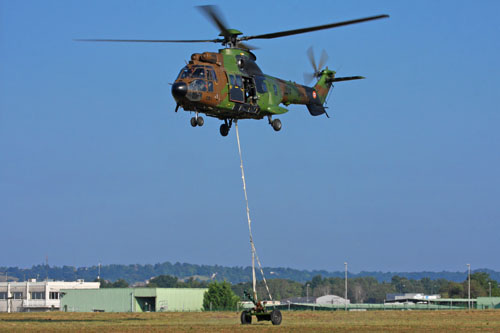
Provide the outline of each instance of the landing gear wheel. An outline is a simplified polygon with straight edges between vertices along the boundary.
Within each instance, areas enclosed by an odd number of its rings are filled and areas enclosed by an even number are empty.
[[[225,123],[220,126],[220,134],[225,137],[226,136],[228,135],[229,131],[229,126]]]
[[[272,126],[275,131],[280,131],[282,127],[281,121],[278,119],[274,119],[271,123]]]
[[[242,311],[240,318],[241,320],[241,324],[244,325],[251,324],[252,320],[252,318],[251,314],[247,311]]]
[[[196,120],[198,126],[201,126],[199,127],[203,126],[204,122],[204,121],[203,117],[199,116],[198,116]]]
[[[281,312],[277,309],[274,309],[271,313],[271,321],[273,325],[280,325],[282,321],[282,316]]]
[[[198,125],[197,121],[195,117],[192,117],[190,121],[192,127],[196,127]]]

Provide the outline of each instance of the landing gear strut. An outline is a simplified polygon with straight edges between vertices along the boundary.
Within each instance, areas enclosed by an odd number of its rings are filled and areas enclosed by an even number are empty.
[[[190,121],[192,127],[201,126],[199,127],[203,126],[204,122],[204,121],[203,117],[199,116],[198,117],[198,112],[197,112],[195,117],[192,117]]]
[[[227,136],[232,125],[232,119],[230,119],[228,123],[227,119],[224,119],[224,123],[220,125],[220,134],[225,137],[226,136]]]
[[[282,127],[281,121],[278,119],[276,119],[272,120],[271,116],[268,116],[268,119],[269,123],[275,131],[280,131]]]

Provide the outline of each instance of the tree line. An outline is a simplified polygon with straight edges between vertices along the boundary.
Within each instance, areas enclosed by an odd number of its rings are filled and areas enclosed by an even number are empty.
[[[162,263],[141,265],[137,264],[129,265],[101,265],[100,274],[98,265],[86,267],[63,266],[35,265],[30,268],[8,267],[0,267],[0,281],[4,281],[6,275],[10,281],[24,281],[32,278],[71,281],[78,279],[83,279],[87,281],[92,281],[99,275],[111,281],[123,279],[130,284],[145,281],[155,276],[166,275],[176,276],[181,279],[186,279],[190,277],[200,277],[209,278],[215,274],[218,281],[228,281],[233,284],[245,282],[250,282],[251,272],[251,267],[228,267],[216,265],[199,265],[184,263],[175,263],[166,262]],[[357,274],[349,273],[349,278],[373,277],[379,282],[391,282],[392,277],[397,275],[409,279],[419,280],[426,277],[432,280],[443,279],[456,282],[462,282],[467,273],[463,272],[370,272],[364,271]],[[275,268],[265,267],[264,272],[267,277],[271,276],[303,283],[310,281],[316,276],[320,275],[326,278],[343,278],[344,272],[340,271],[330,272],[323,270],[301,270],[279,267]],[[473,271],[476,272],[480,271],[488,273],[493,280],[500,280],[500,272],[484,269]]]
[[[347,297],[353,303],[383,303],[387,294],[404,293],[440,294],[444,298],[468,298],[468,280],[466,279],[461,282],[456,282],[443,279],[433,280],[427,277],[419,279],[410,279],[399,276],[393,276],[390,282],[380,282],[372,277],[360,277],[348,279]],[[225,309],[233,304],[235,300],[245,300],[244,291],[251,292],[252,286],[250,282],[232,284],[226,281],[202,281],[192,278],[182,280],[170,275],[160,275],[149,280],[144,287],[165,288],[210,288],[208,293],[214,296],[204,303],[207,307],[211,305],[213,309]],[[271,279],[267,280],[270,292],[274,300],[280,300],[297,297],[318,297],[331,294],[343,297],[345,293],[345,279],[337,277],[324,277],[318,275],[303,283],[286,279]],[[491,287],[491,296],[500,296],[500,289],[498,281],[492,279],[488,273],[482,272],[476,272],[471,275],[471,297],[489,296]],[[113,282],[102,280],[95,280],[101,282],[101,288],[116,288],[129,286],[125,280],[121,279]],[[257,293],[263,299],[268,299],[267,294],[263,281],[258,281],[257,286]],[[223,300],[222,304],[215,300]]]

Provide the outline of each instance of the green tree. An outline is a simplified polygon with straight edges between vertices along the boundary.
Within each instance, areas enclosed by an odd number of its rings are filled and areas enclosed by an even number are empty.
[[[449,282],[447,287],[443,290],[443,294],[442,296],[446,298],[463,298],[464,296],[464,285],[456,282]]]
[[[178,281],[177,286],[177,288],[207,288],[208,284],[208,282],[206,281],[201,281],[192,277],[189,277],[187,280],[183,281]]]
[[[205,292],[203,302],[203,306],[204,310],[232,310],[236,309],[237,304],[239,300],[239,297],[235,295],[231,288],[231,284],[226,281],[220,282],[214,281],[208,284],[208,291]]]
[[[173,288],[177,287],[178,283],[178,281],[177,277],[172,276],[168,275],[160,275],[151,279],[150,280],[147,285],[148,287],[157,288]]]
[[[128,282],[123,279],[118,279],[117,281],[113,282],[107,281],[109,280],[99,279],[95,279],[94,282],[100,282],[100,288],[128,288],[129,286]]]
[[[129,287],[129,283],[123,279],[119,279],[113,283],[112,284],[112,288],[127,288]]]
[[[492,296],[500,296],[500,292],[498,283],[495,279],[494,281],[487,272],[476,272],[471,275],[471,290],[475,280],[480,286],[480,290],[477,291],[478,296],[489,296],[489,291],[491,286],[491,292]],[[472,289],[470,294],[473,294]]]

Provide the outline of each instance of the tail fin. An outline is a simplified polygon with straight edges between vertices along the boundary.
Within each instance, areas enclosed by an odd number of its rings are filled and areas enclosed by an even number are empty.
[[[323,114],[327,114],[324,106],[323,105],[325,102],[329,91],[332,85],[334,79],[335,71],[328,70],[327,68],[322,71],[318,81],[313,88],[313,98],[310,103],[306,105],[309,111],[312,116],[318,116]]]
[[[317,95],[317,100],[319,101],[321,105],[325,103],[326,99],[326,98],[334,80],[334,77],[336,72],[328,69],[327,67],[326,69],[321,72],[321,75],[318,81],[314,87],[315,90],[318,96]]]
[[[316,116],[320,115],[325,113],[328,117],[325,108],[323,105],[325,102],[328,94],[333,82],[349,81],[352,80],[364,79],[366,77],[359,76],[343,77],[335,78],[336,72],[328,69],[328,67],[322,71],[318,81],[314,87],[314,91],[315,91],[317,95],[314,99],[312,103],[306,105],[311,115]]]

